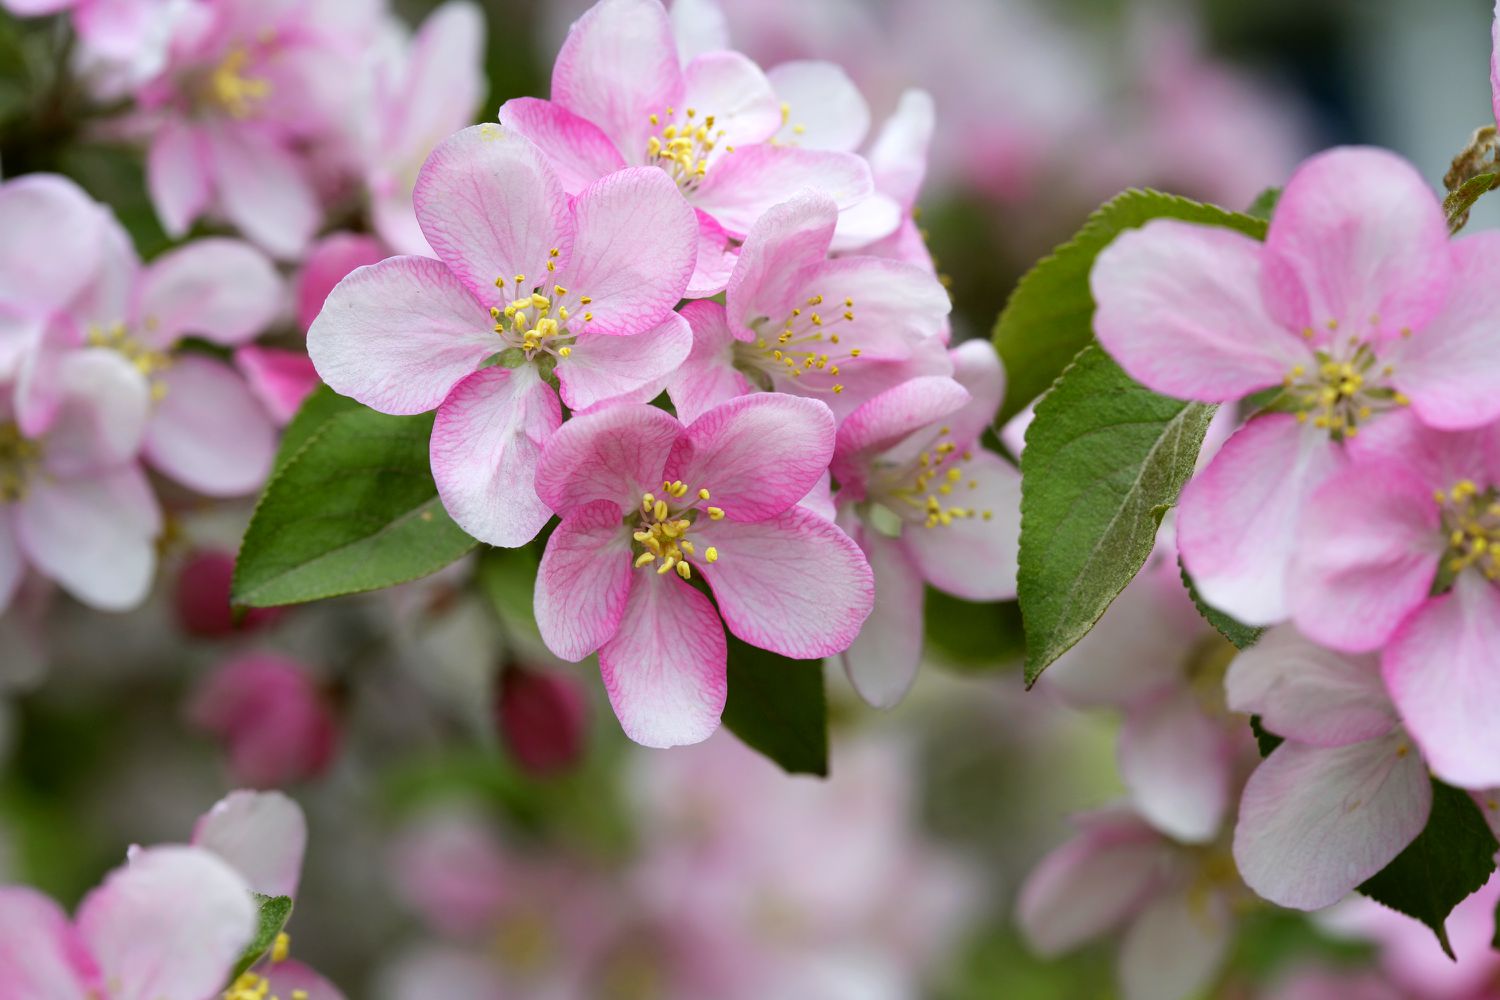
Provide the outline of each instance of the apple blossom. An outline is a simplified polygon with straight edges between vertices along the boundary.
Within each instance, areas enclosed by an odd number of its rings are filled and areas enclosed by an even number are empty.
[[[1293,553],[1296,525],[1310,493],[1345,460],[1345,444],[1390,410],[1407,406],[1433,427],[1474,427],[1500,416],[1500,393],[1488,359],[1500,343],[1500,329],[1490,322],[1494,241],[1488,233],[1450,241],[1441,204],[1412,167],[1389,152],[1347,147],[1315,156],[1298,169],[1280,198],[1264,244],[1225,228],[1158,219],[1122,234],[1096,258],[1090,281],[1097,307],[1093,325],[1101,343],[1132,377],[1160,393],[1209,402],[1234,402],[1265,388],[1283,386],[1275,411],[1253,418],[1182,491],[1178,538],[1185,564],[1207,602],[1250,624],[1271,624],[1289,615],[1286,566]]]
[[[694,265],[696,220],[663,172],[647,168],[624,169],[603,177],[570,200],[544,157],[528,140],[492,123],[469,128],[443,141],[428,159],[415,188],[417,218],[439,259],[400,255],[354,271],[333,290],[308,335],[308,349],[320,375],[332,388],[382,412],[408,414],[438,409],[431,441],[432,470],[446,509],[467,532],[492,545],[518,546],[532,539],[551,515],[531,485],[539,450],[563,420],[557,397],[577,412],[618,397],[654,396],[690,348],[690,332],[674,312]]]
[[[857,690],[870,704],[887,708],[903,698],[914,678],[922,652],[923,587],[928,583],[970,601],[1013,599],[1020,523],[1020,475],[1014,467],[980,445],[980,436],[992,421],[1003,394],[1004,375],[992,345],[972,340],[951,352],[955,377],[931,376],[913,378],[873,398],[851,414],[840,427],[830,470],[838,483],[838,522],[862,546],[876,579],[876,608],[856,642],[839,656]]]
[[[276,654],[251,652],[229,659],[207,678],[194,697],[189,713],[194,724],[218,737],[227,747],[230,771],[236,782],[256,787],[275,787],[313,778],[326,771],[336,754],[340,735],[338,722],[326,697],[303,665]]]
[[[598,650],[606,691],[627,735],[645,745],[661,747],[700,742],[716,730],[726,697],[726,645],[720,617],[745,642],[794,658],[831,656],[850,646],[873,605],[871,571],[855,543],[831,522],[797,505],[819,483],[834,449],[834,417],[822,403],[781,394],[758,394],[721,403],[685,426],[661,409],[622,403],[569,421],[550,440],[537,470],[536,493],[563,518],[546,545],[535,590],[535,614],[543,639],[554,654],[574,662]],[[701,573],[719,607],[689,582]]]
[[[565,773],[578,765],[587,749],[587,707],[577,679],[559,671],[534,670],[513,665],[502,670],[495,702],[495,713],[502,742],[515,762],[527,773],[537,776]]]
[[[810,191],[770,208],[755,224],[742,248],[727,287],[726,304],[690,303],[682,312],[693,331],[693,349],[667,386],[678,415],[690,420],[717,403],[757,388],[821,397],[841,417],[881,391],[917,375],[946,375],[953,371],[942,341],[951,302],[931,272],[901,261],[865,256],[827,259],[838,216],[834,202]]]
[[[1375,656],[1349,656],[1315,645],[1287,624],[1272,630],[1235,658],[1224,681],[1228,703],[1236,711],[1258,715],[1265,730],[1286,738],[1258,767],[1245,786],[1233,848],[1241,876],[1258,894],[1282,906],[1313,910],[1334,904],[1393,860],[1426,826],[1432,802],[1432,787],[1422,756],[1414,750],[1382,685]]]
[[[844,210],[866,198],[872,191],[869,167],[857,156],[844,152],[792,147],[774,142],[787,114],[764,73],[747,57],[732,51],[707,51],[682,64],[669,17],[658,0],[600,0],[572,26],[554,65],[551,100],[515,98],[500,108],[499,121],[534,140],[554,161],[566,191],[576,192],[597,178],[627,165],[656,165],[666,172],[693,207],[713,221],[704,234],[705,262],[713,265],[723,248],[722,235],[742,239],[768,207],[805,188],[820,191]],[[693,286],[705,295],[718,291],[709,281],[695,280]]]

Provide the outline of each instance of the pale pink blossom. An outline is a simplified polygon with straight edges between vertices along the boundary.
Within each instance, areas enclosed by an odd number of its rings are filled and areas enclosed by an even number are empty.
[[[0,386],[0,609],[11,603],[27,564],[84,603],[101,610],[124,611],[144,601],[156,568],[156,540],[163,524],[155,496],[135,460],[145,433],[149,400],[137,372],[114,352],[92,349],[70,353],[56,365],[57,400],[43,434],[25,435],[6,394]]]
[[[508,129],[491,124],[469,128],[443,141],[428,159],[415,188],[417,218],[439,259],[400,255],[354,271],[335,288],[308,334],[308,348],[319,374],[332,388],[385,413],[409,414],[438,409],[431,441],[432,470],[445,508],[466,531],[491,545],[518,546],[533,538],[551,514],[532,486],[538,454],[562,420],[559,396],[575,413],[617,398],[653,398],[686,355],[692,338],[685,321],[673,312],[692,272],[697,228],[694,215],[663,172],[648,168],[624,169],[600,178],[571,200],[538,148]]]
[[[269,653],[247,653],[229,660],[212,673],[196,693],[189,711],[193,723],[216,736],[226,745],[229,770],[237,783],[263,788],[290,784],[319,776],[329,768],[339,745],[339,724],[325,694],[304,666],[286,657]]]
[[[368,106],[360,111],[370,130],[363,143],[364,182],[369,195],[371,222],[384,243],[399,253],[433,255],[412,208],[413,189],[422,163],[441,140],[470,124],[487,88],[482,59],[486,31],[482,10],[467,0],[449,0],[431,12],[411,39],[400,46],[397,53],[377,66]]]
[[[148,135],[147,188],[167,233],[179,237],[205,212],[227,219],[247,237],[281,259],[295,257],[307,246],[324,214],[307,150],[336,140],[358,91],[362,55],[383,29],[377,5],[317,0],[264,3],[259,0],[198,0],[175,9],[161,67],[132,87],[135,104],[130,125]]]
[[[708,219],[702,238],[703,263],[692,287],[695,298],[721,291],[709,275],[719,275],[727,238],[742,239],[767,208],[801,189],[816,189],[843,210],[867,198],[873,189],[869,168],[861,158],[846,152],[792,146],[774,142],[783,125],[783,111],[771,82],[755,63],[735,51],[706,51],[683,62],[668,15],[658,0],[600,0],[572,26],[554,65],[551,100],[515,98],[500,108],[499,121],[534,140],[555,162],[564,187],[572,194],[602,175],[629,165],[654,165],[665,171],[692,206]]]
[[[251,888],[234,868],[207,848],[169,845],[139,850],[85,897],[72,921],[56,902],[35,890],[18,886],[0,888],[0,980],[8,996],[62,1000],[198,1000],[217,995],[225,986],[236,960],[251,942],[258,923]]]
[[[943,343],[951,304],[945,291],[930,271],[903,261],[867,256],[828,257],[838,215],[834,202],[810,191],[774,206],[757,221],[745,241],[728,282],[725,306],[710,302],[691,302],[681,313],[692,328],[693,348],[667,386],[678,414],[688,421],[724,400],[759,388],[820,397],[841,417],[880,392],[918,375],[948,375],[953,371]]]
[[[1405,414],[1388,418],[1350,445],[1355,460],[1312,495],[1297,538],[1290,592],[1297,627],[1316,640],[1352,652],[1379,650],[1386,684],[1402,718],[1439,778],[1472,789],[1500,784],[1500,737],[1491,721],[1500,704],[1500,589],[1495,582],[1500,573],[1491,546],[1500,533],[1495,497],[1500,485],[1500,440],[1494,426],[1467,432],[1435,431]]]
[[[955,376],[919,376],[880,394],[853,412],[840,426],[831,471],[838,484],[838,522],[859,543],[871,565],[876,584],[876,608],[853,645],[839,656],[857,691],[872,705],[889,708],[907,694],[922,655],[924,587],[929,584],[967,600],[992,601],[1014,598],[1020,519],[1020,476],[1015,467],[982,446],[979,438],[991,423],[1003,396],[1004,374],[993,347],[986,341],[969,341],[951,352]]]
[[[834,421],[827,407],[813,400],[768,393],[734,399],[705,412],[687,426],[653,406],[622,404],[571,420],[551,438],[537,470],[536,493],[562,518],[543,554],[535,595],[535,614],[543,639],[554,654],[573,662],[597,651],[607,693],[627,735],[645,745],[661,747],[700,742],[717,729],[727,693],[725,626],[748,643],[794,658],[828,657],[849,647],[871,609],[874,595],[870,569],[856,544],[834,524],[797,504],[818,485],[834,449]],[[710,586],[718,607],[687,581],[700,573]]]
[[[1264,243],[1224,228],[1157,219],[1121,235],[1099,255],[1091,276],[1098,340],[1133,377],[1160,393],[1207,402],[1231,403],[1268,387],[1285,386],[1275,411],[1253,418],[1182,492],[1178,529],[1182,557],[1207,602],[1250,624],[1270,624],[1288,616],[1287,565],[1295,547],[1296,526],[1309,494],[1346,460],[1344,442],[1407,403],[1423,422],[1448,429],[1475,426],[1500,416],[1500,390],[1488,360],[1500,344],[1500,331],[1489,320],[1500,284],[1488,272],[1498,258],[1490,233],[1449,240],[1442,206],[1414,168],[1390,153],[1352,147],[1321,154],[1301,166],[1283,192]]]
[[[1432,785],[1420,752],[1416,752],[1382,686],[1376,656],[1350,656],[1317,645],[1286,624],[1267,633],[1233,660],[1225,680],[1227,702],[1233,710],[1259,716],[1263,728],[1285,739],[1251,774],[1242,796],[1233,850],[1241,876],[1254,891],[1279,905],[1306,910],[1331,906],[1388,865],[1426,826],[1432,803]]]
[[[1076,835],[1043,858],[1023,883],[1017,906],[1017,921],[1030,948],[1043,957],[1059,956],[1119,928],[1123,935],[1115,967],[1124,1000],[1181,1000],[1205,994],[1227,959],[1235,928],[1235,908],[1246,894],[1221,846],[1187,848],[1167,838],[1126,808],[1114,808],[1075,817]]]

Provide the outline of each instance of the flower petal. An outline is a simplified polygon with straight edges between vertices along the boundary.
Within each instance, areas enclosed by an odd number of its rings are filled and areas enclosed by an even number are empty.
[[[376,237],[356,233],[337,232],[321,239],[310,249],[296,278],[293,291],[298,325],[304,332],[312,325],[328,296],[341,280],[357,268],[378,262],[390,255]]]
[[[1334,648],[1355,653],[1381,648],[1407,614],[1426,600],[1439,567],[1443,532],[1440,507],[1433,501],[1433,487],[1410,473],[1404,463],[1390,461],[1356,463],[1332,477],[1313,493],[1302,516],[1287,586],[1288,601],[1299,629],[1311,639]]]
[[[821,60],[797,60],[777,65],[767,74],[776,96],[788,109],[785,122],[775,137],[780,143],[808,148],[855,152],[868,134],[871,120],[870,109],[858,88],[841,67],[835,63]]]
[[[1004,396],[1005,374],[999,357],[992,343],[986,339],[974,339],[962,343],[949,352],[954,366],[953,378],[970,393],[970,401],[944,421],[950,428],[950,439],[964,446],[974,443],[992,426]]]
[[[712,493],[708,502],[722,509],[729,520],[749,521],[766,519],[796,504],[819,482],[832,456],[835,431],[833,415],[823,403],[777,393],[756,393],[726,401],[701,415],[689,425],[668,461],[663,478],[682,481],[694,492],[704,487]]]
[[[248,244],[234,239],[204,238],[159,257],[146,269],[140,293],[139,317],[151,343],[165,347],[187,334],[198,335],[215,343],[233,346],[254,338],[276,318],[284,298],[284,285],[268,257]]]
[[[1130,814],[1091,826],[1047,854],[1022,884],[1017,905],[1017,922],[1030,947],[1044,957],[1055,957],[1105,933],[1139,906],[1161,876],[1165,845],[1160,835]]]
[[[206,134],[208,162],[213,173],[218,202],[225,216],[248,238],[279,259],[300,257],[323,219],[320,204],[303,162],[274,138],[241,127],[219,126]]]
[[[35,174],[0,183],[0,230],[12,235],[0,248],[0,299],[10,304],[23,303],[48,311],[65,306],[93,278],[100,261],[104,236],[99,207],[73,182],[57,175]]]
[[[928,151],[935,128],[936,115],[933,97],[924,90],[911,89],[903,92],[894,113],[888,118],[867,154],[877,190],[891,197],[906,209],[914,205],[926,175]]]
[[[1165,696],[1148,700],[1128,712],[1120,733],[1118,755],[1120,773],[1135,807],[1153,826],[1180,842],[1202,844],[1215,839],[1229,803],[1233,751],[1221,722],[1205,714],[1192,690],[1185,688]]]
[[[571,291],[563,300],[572,315],[571,330],[600,334],[629,335],[655,328],[681,298],[695,267],[699,229],[696,216],[665,172],[648,166],[619,170],[590,185],[578,196],[573,206],[575,233],[571,260],[558,271],[558,282]],[[593,300],[585,306],[578,297],[588,296]]]
[[[933,425],[957,412],[972,399],[968,391],[953,379],[945,376],[923,376],[910,379],[870,399],[845,418],[838,428],[835,455],[832,460],[832,470],[842,486],[863,482],[868,473],[865,467],[878,455],[896,447],[920,432],[926,431],[917,442],[902,451],[923,450],[934,433]],[[915,454],[907,456],[915,462]]]
[[[658,0],[601,0],[572,25],[554,64],[551,86],[552,100],[602,128],[630,163],[638,163],[644,157],[653,113],[664,115],[668,107],[682,105],[683,81],[670,20]]]
[[[1213,895],[1203,899],[1176,891],[1152,902],[1132,922],[1120,947],[1118,975],[1124,1000],[1184,1000],[1202,995],[1226,959],[1233,936],[1234,921],[1224,898]]]
[[[568,357],[561,360],[556,369],[563,401],[574,411],[585,410],[600,403],[625,397],[644,396],[647,401],[661,393],[693,347],[693,335],[686,320],[671,312],[658,327],[626,337],[583,334],[577,338]]]
[[[0,886],[0,983],[4,983],[5,995],[16,1000],[86,1000],[97,995],[98,972],[86,947],[60,906],[44,894],[24,886]]]
[[[693,339],[689,353],[668,383],[667,390],[680,420],[691,422],[716,405],[751,391],[750,381],[734,366],[734,338],[729,328],[724,307],[713,301],[695,301],[685,305],[679,314],[689,325]]]
[[[1491,361],[1500,351],[1500,331],[1492,321],[1500,307],[1500,232],[1480,232],[1454,240],[1451,249],[1454,265],[1454,290],[1443,309],[1419,333],[1395,341],[1381,357],[1396,369],[1390,381],[1410,398],[1413,411],[1429,426],[1445,429],[1478,427],[1500,419],[1500,380]]]
[[[956,504],[970,513],[966,516],[954,516],[951,523],[931,526],[908,526],[909,550],[929,583],[955,596],[978,601],[1006,600],[1015,597],[1020,521],[1020,472],[994,453],[982,449],[974,451],[970,460],[952,466],[962,472],[964,477],[953,485]]]
[[[889,708],[899,703],[910,689],[920,665],[923,643],[924,582],[920,572],[899,540],[889,538],[872,529],[858,528],[855,536],[871,568],[875,597],[874,607],[853,644],[838,657],[858,695],[874,708]]]
[[[648,405],[620,404],[571,418],[552,436],[542,456],[534,483],[540,499],[561,515],[595,500],[612,500],[622,511],[635,510],[645,492],[658,489],[669,454],[684,430],[678,421],[666,412]]]
[[[685,65],[683,106],[697,112],[697,116],[712,116],[714,123],[711,133],[716,147],[709,159],[720,159],[731,148],[763,142],[775,135],[783,120],[778,97],[766,75],[754,61],[735,51],[716,51],[702,54],[692,59]],[[681,121],[683,127],[693,127],[705,119],[696,117]]]
[[[861,157],[846,153],[760,144],[737,148],[713,164],[692,197],[693,205],[711,215],[733,236],[743,238],[768,209],[786,199],[787,193],[809,189],[833,200],[839,209],[848,208],[874,193],[869,167]]]
[[[161,846],[136,852],[129,864],[112,872],[79,906],[77,929],[97,960],[111,1000],[200,1000],[223,988],[234,963],[255,933],[257,915],[249,885],[225,862],[207,850],[182,846]]]
[[[1267,632],[1252,646],[1240,652],[1231,663],[1225,678],[1226,704],[1234,711],[1258,716],[1268,731],[1303,744],[1332,747],[1384,736],[1397,724],[1396,712],[1382,684],[1378,664],[1373,656],[1353,656],[1326,649],[1302,637],[1291,625],[1282,625]]]
[[[119,353],[104,349],[88,349],[61,355],[56,372],[57,404],[45,433],[43,463],[51,478],[81,476],[112,468],[136,457],[146,431],[150,401],[148,384],[137,369]]]
[[[726,304],[730,323],[740,340],[754,339],[753,327],[766,319],[776,326],[789,319],[793,308],[801,305],[808,279],[825,260],[836,224],[838,207],[831,199],[815,192],[804,192],[767,210],[756,222],[745,239],[726,289]]]
[[[597,125],[577,115],[555,102],[529,97],[509,99],[499,110],[497,119],[500,124],[521,134],[546,154],[564,190],[574,196],[596,180],[626,166],[621,153]]]
[[[271,997],[290,998],[297,1000],[345,1000],[345,995],[333,983],[310,967],[296,960],[287,960],[259,967],[257,971],[267,985],[267,995]]]
[[[745,641],[788,657],[807,659],[835,655],[852,645],[874,605],[875,590],[871,570],[861,550],[840,528],[804,508],[794,507],[767,520],[747,523],[727,519],[693,529],[701,552],[711,545],[720,550],[716,563],[697,562],[713,590],[720,612],[730,630]]]
[[[1286,185],[1274,212],[1266,238],[1262,280],[1267,308],[1289,330],[1313,329],[1320,341],[1334,337],[1330,322],[1342,326],[1337,336],[1369,334],[1380,340],[1396,335],[1402,328],[1421,329],[1443,306],[1451,283],[1452,269],[1446,220],[1438,200],[1416,169],[1395,154],[1373,148],[1345,147],[1319,154],[1304,162]]]
[[[1183,561],[1205,602],[1250,625],[1265,625],[1286,619],[1289,610],[1286,592],[1287,569],[1296,544],[1296,529],[1308,497],[1343,461],[1342,455],[1324,432],[1297,422],[1290,414],[1273,414],[1254,418],[1231,437],[1206,468],[1189,482],[1181,494],[1178,521],[1178,543]]]
[[[250,494],[261,486],[270,472],[277,445],[276,431],[271,419],[242,377],[227,365],[206,356],[182,354],[160,378],[165,392],[149,421],[143,455],[156,469],[205,496],[228,497]]]
[[[1281,381],[1296,364],[1312,365],[1310,349],[1268,313],[1260,287],[1263,246],[1251,237],[1220,227],[1159,219],[1123,233],[1098,255],[1089,278],[1096,305],[1094,327],[1102,346],[1133,377],[1155,391],[1182,398],[1214,402],[1234,400]]]
[[[601,499],[570,510],[550,537],[540,563],[534,595],[535,618],[544,642],[556,656],[575,663],[597,650],[619,630],[632,580],[631,536],[624,523],[625,513],[616,503]]]
[[[307,334],[308,352],[322,379],[335,390],[385,413],[412,414],[436,408],[457,382],[472,373],[483,360],[502,346],[489,329],[485,312],[443,263],[427,258],[406,256],[390,258],[354,271],[334,288]]]
[[[546,286],[550,250],[557,249],[564,260],[571,247],[572,229],[567,200],[559,180],[542,153],[520,134],[488,123],[457,131],[436,146],[423,166],[413,189],[416,216],[432,249],[479,302],[503,304],[536,286]],[[524,276],[518,293],[512,283],[517,275]],[[496,288],[496,279],[502,279],[507,288]]]
[[[682,59],[689,60],[705,52],[731,48],[728,23],[723,11],[716,0],[674,0],[669,9],[675,40]]]
[[[695,267],[684,294],[684,298],[695,299],[707,298],[725,291],[738,259],[738,250],[722,227],[709,215],[700,211],[695,211],[699,229]]]
[[[151,199],[165,232],[174,239],[186,234],[191,225],[206,209],[212,194],[210,169],[206,145],[195,130],[186,123],[170,120],[163,122],[151,141],[147,158],[147,184]]]
[[[125,466],[111,473],[91,479],[34,482],[16,508],[16,535],[30,563],[85,604],[100,610],[123,611],[139,605],[146,598],[156,566],[155,537],[159,530],[160,516],[150,485],[134,466]]]
[[[244,377],[251,391],[279,427],[290,421],[306,398],[322,383],[310,358],[303,352],[256,346],[252,344],[238,348],[234,354],[234,365]]]
[[[489,545],[516,547],[532,540],[551,517],[552,510],[538,498],[533,482],[543,446],[563,422],[556,393],[539,377],[533,365],[526,364],[514,369],[487,367],[460,381],[438,409],[430,443],[432,471],[445,509],[465,531]]]
[[[255,892],[267,895],[296,897],[307,839],[307,823],[301,807],[280,791],[237,790],[230,793],[199,818],[194,827],[191,844],[213,852],[238,872]]]
[[[1500,659],[1500,591],[1475,572],[1461,574],[1452,591],[1429,601],[1399,628],[1382,655],[1382,670],[1385,683],[1406,727],[1419,744],[1435,776],[1460,787],[1479,788],[1500,784],[1500,728],[1493,723],[1500,711],[1500,673],[1494,666]]]
[[[727,646],[717,614],[707,598],[674,575],[635,570],[619,631],[599,651],[601,672],[608,697],[626,735],[639,744],[660,748],[697,743],[706,739],[718,728],[727,693]]]
[[[1256,769],[1246,785],[1234,838],[1234,855],[1244,881],[1262,897],[1285,907],[1310,910],[1332,905],[1393,860],[1425,827],[1431,806],[1431,784],[1420,755],[1411,751],[1404,734],[1398,734],[1330,749],[1291,742],[1283,743]]]
[[[828,301],[828,333],[839,335],[841,350],[860,349],[862,361],[909,358],[924,342],[942,337],[951,308],[949,296],[935,277],[923,268],[900,261],[866,256],[854,256],[827,261],[811,276],[805,293]]]

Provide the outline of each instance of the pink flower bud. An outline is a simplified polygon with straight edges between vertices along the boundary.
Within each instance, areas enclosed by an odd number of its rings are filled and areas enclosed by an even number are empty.
[[[558,774],[574,767],[582,757],[585,747],[586,715],[582,693],[575,678],[556,672],[543,672],[513,666],[502,673],[496,703],[496,714],[501,739],[514,760],[527,772],[537,776]]]
[[[208,638],[215,638],[267,626],[279,618],[283,612],[281,608],[251,609],[237,622],[230,605],[230,592],[234,566],[234,556],[220,551],[202,550],[189,557],[179,574],[174,595],[174,606],[180,627],[188,634]]]
[[[258,652],[236,657],[219,668],[201,687],[190,708],[191,721],[219,738],[227,748],[230,770],[236,783],[262,788],[281,786],[318,776],[327,769],[336,751],[340,736],[331,705],[308,672],[297,662],[276,654]]]

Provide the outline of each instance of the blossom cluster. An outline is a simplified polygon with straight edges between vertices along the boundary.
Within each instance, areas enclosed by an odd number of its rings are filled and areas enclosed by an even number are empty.
[[[398,254],[353,271],[332,289],[308,332],[308,350],[319,375],[333,389],[385,414],[436,413],[429,452],[440,499],[455,522],[480,541],[507,548],[531,543],[555,516],[535,590],[536,621],[551,652],[573,662],[596,652],[613,707],[630,737],[654,747],[701,741],[716,728],[726,700],[726,627],[743,642],[802,659],[841,655],[863,697],[881,706],[902,698],[919,663],[923,588],[928,583],[973,600],[1013,596],[1019,474],[979,441],[999,406],[1004,377],[993,350],[980,342],[949,349],[948,299],[911,217],[933,123],[930,100],[914,91],[866,148],[863,101],[836,65],[805,62],[764,72],[681,4],[673,19],[656,0],[601,0],[573,25],[554,65],[551,100],[516,98],[499,108],[498,121],[461,130],[438,143],[414,180],[415,221],[435,257]],[[856,101],[862,113],[829,114]]]

